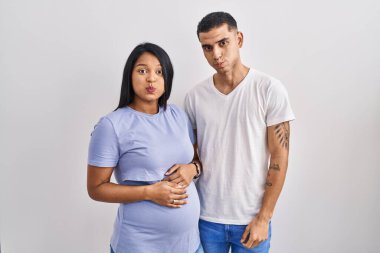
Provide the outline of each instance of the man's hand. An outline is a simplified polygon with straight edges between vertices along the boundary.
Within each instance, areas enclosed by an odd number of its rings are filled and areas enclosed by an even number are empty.
[[[181,186],[186,187],[191,183],[195,175],[197,175],[197,171],[195,165],[193,164],[175,164],[164,174],[167,176],[164,180],[164,181],[168,181],[174,183],[176,183]]]
[[[247,248],[251,248],[255,247],[259,244],[267,239],[268,239],[268,237],[269,221],[259,219],[258,217],[255,217],[247,226],[243,235],[241,239],[241,243]]]

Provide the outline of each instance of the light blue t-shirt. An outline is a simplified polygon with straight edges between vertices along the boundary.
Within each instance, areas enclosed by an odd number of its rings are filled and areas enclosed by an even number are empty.
[[[88,164],[99,167],[114,167],[115,177],[119,184],[136,185],[152,184],[163,179],[166,171],[175,164],[186,164],[191,162],[194,154],[193,148],[194,138],[193,130],[185,112],[174,105],[168,105],[166,110],[160,108],[157,114],[152,115],[136,111],[129,107],[121,108],[100,119],[92,134],[89,149]],[[199,246],[198,220],[200,211],[198,195],[193,183],[186,189],[189,196],[187,204],[180,208],[168,208],[149,201],[141,201],[132,203],[120,204],[114,226],[114,230],[111,241],[111,245],[115,253],[174,252],[193,253]]]

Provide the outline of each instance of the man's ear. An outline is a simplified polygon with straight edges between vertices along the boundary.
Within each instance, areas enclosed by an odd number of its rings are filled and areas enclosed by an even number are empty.
[[[243,33],[238,31],[237,34],[238,44],[239,48],[242,48],[243,44],[243,40],[244,38]]]

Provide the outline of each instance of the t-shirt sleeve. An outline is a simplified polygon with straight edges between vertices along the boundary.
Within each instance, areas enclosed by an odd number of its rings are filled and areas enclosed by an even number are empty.
[[[290,104],[287,91],[281,82],[277,80],[272,81],[271,85],[268,89],[267,94],[267,104],[266,123],[268,127],[278,124],[282,122],[290,121],[295,119],[295,117]]]
[[[187,94],[184,101],[184,109],[190,121],[191,125],[193,129],[196,129],[196,125],[194,111],[191,103],[189,94]]]
[[[195,133],[194,135],[194,130],[191,123],[189,118],[185,112],[184,111],[184,116],[186,120],[188,130],[190,139],[193,145],[194,144],[196,143]]]
[[[88,164],[99,167],[114,167],[117,165],[119,158],[119,150],[118,139],[115,132],[114,128],[111,122],[107,117],[103,117],[96,125],[91,135],[91,138],[89,146],[88,159]]]
[[[173,104],[171,106],[178,114],[179,112],[180,118],[181,116],[181,121],[183,121],[185,122],[185,126],[187,130],[189,137],[193,145],[196,141],[194,133],[194,129],[193,128],[190,120],[186,112],[182,109]]]

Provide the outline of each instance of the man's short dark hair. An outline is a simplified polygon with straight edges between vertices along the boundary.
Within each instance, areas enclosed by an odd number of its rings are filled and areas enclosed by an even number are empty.
[[[228,13],[224,12],[213,12],[208,14],[204,17],[202,19],[198,24],[197,31],[197,35],[199,38],[199,33],[206,32],[210,31],[211,29],[219,27],[224,24],[227,24],[229,30],[234,29],[238,30],[237,29],[237,23],[235,19]]]

